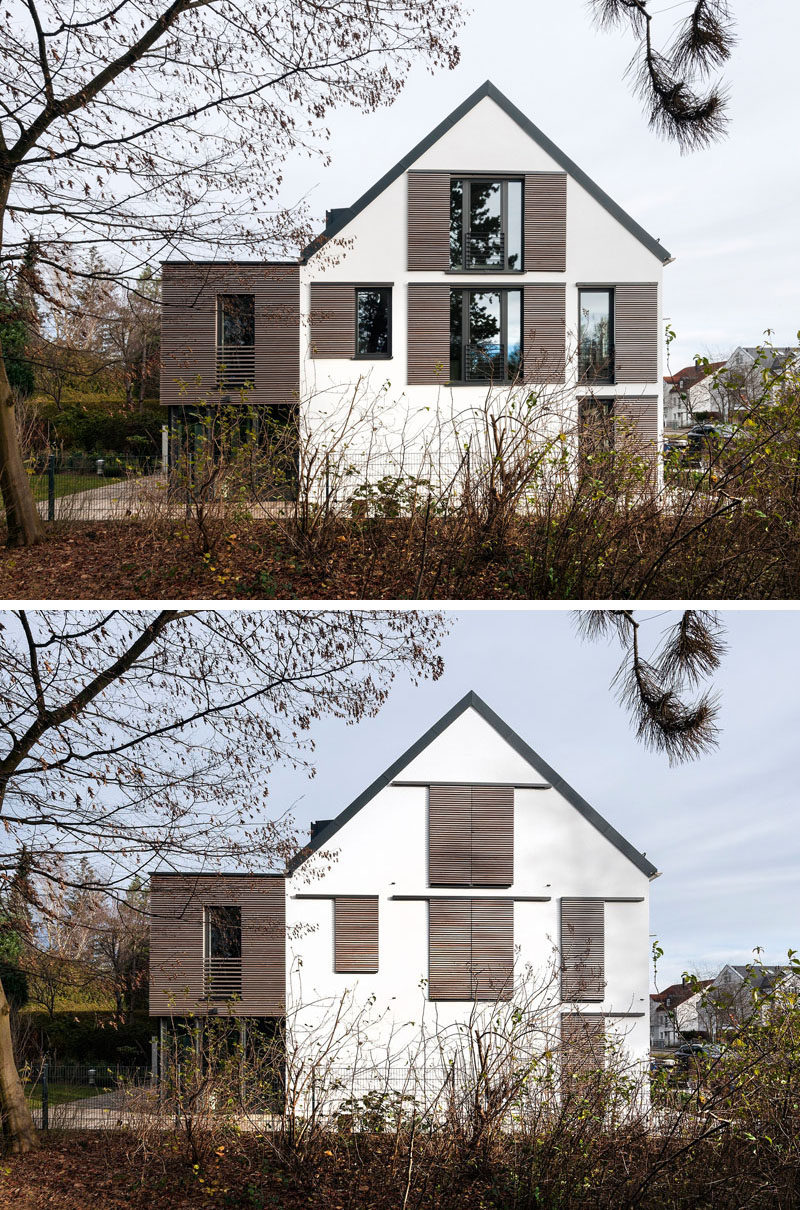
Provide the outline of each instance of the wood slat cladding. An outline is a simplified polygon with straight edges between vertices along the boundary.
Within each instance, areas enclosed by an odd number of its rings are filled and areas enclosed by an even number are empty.
[[[604,965],[604,903],[602,899],[590,898],[561,898],[561,997],[563,1001],[601,1001],[604,997],[605,982]]]
[[[513,950],[513,900],[473,898],[471,902],[472,908],[472,953],[471,962],[474,998],[478,1000],[510,1000],[512,995],[514,955]]]
[[[212,403],[219,399],[216,370],[217,326],[217,294],[253,294],[255,298],[255,383],[246,400],[251,404],[288,404],[296,399],[299,380],[299,265],[240,264],[218,265],[165,263],[162,268],[161,404],[186,407],[200,400]],[[230,393],[234,402],[238,397],[235,391]]]
[[[635,398],[625,397],[618,397],[614,406],[614,438],[616,448],[623,448],[628,442],[637,448],[650,446],[658,443],[658,396],[640,396]]]
[[[440,172],[411,171],[407,174],[408,190],[408,271],[447,271],[450,267],[450,176]]]
[[[562,383],[565,379],[566,347],[566,285],[559,283],[526,284],[523,288],[523,374],[525,382],[540,383]]]
[[[567,181],[566,172],[545,172],[524,175],[524,267],[526,271],[547,271],[564,272],[566,268],[566,225]]]
[[[334,961],[335,971],[341,973],[373,973],[379,970],[379,902],[377,896],[349,896],[334,898]]]
[[[471,790],[472,810],[471,833],[471,885],[488,887],[509,886],[513,883],[514,827],[514,786],[472,786]]]
[[[151,880],[150,915],[150,1014],[154,1016],[184,1015],[190,1011],[204,1016],[209,1006],[203,998],[204,907],[215,905],[239,906],[241,910],[242,976],[242,996],[235,1002],[234,1013],[244,1016],[278,1016],[284,1013],[285,987],[285,881],[282,876],[257,877],[214,875],[154,875]]]
[[[429,385],[446,383],[449,379],[450,365],[450,287],[446,285],[425,285],[411,283],[408,287],[408,305],[407,380],[409,384]]]
[[[434,886],[511,886],[513,878],[514,786],[456,785],[431,785],[428,792],[429,848],[429,885]]]
[[[570,1090],[581,1097],[586,1096],[591,1090],[590,1072],[600,1073],[605,1065],[605,1048],[606,1036],[604,1015],[598,1014],[564,1013],[561,1018],[561,1078],[569,1082]]]
[[[315,358],[348,359],[355,355],[355,287],[338,283],[311,283],[311,356]]]
[[[614,291],[614,345],[615,379],[617,383],[654,383],[658,381],[658,283],[617,284]]]
[[[476,999],[493,1000],[511,999],[513,972],[513,902],[509,900],[442,897],[429,900],[429,998],[433,1000],[463,1001]]]

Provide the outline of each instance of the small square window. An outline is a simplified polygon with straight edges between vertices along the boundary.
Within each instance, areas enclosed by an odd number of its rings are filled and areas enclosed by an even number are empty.
[[[356,289],[356,357],[371,358],[387,358],[391,356],[391,287],[364,287]]]

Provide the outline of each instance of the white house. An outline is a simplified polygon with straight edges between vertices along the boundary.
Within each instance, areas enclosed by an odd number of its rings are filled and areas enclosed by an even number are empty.
[[[742,347],[736,348],[725,362],[713,363],[688,386],[687,396],[688,408],[693,417],[708,415],[724,421],[730,421],[745,413],[766,394],[774,403],[776,391],[770,383],[771,376],[775,376],[777,385],[781,372],[798,359],[798,349],[789,347]]]
[[[463,1045],[463,1029],[505,1009],[523,1008],[528,1045],[554,1046],[584,1026],[618,1041],[637,1062],[649,1054],[648,921],[649,884],[657,869],[473,692],[467,694],[336,817],[315,825],[310,843],[283,875],[156,874],[152,879],[150,1014],[160,1019],[226,1013],[240,1019],[280,1019],[287,1048],[295,1055],[334,1054],[337,1066],[443,1063],[445,1052]]]
[[[489,81],[480,87],[351,205],[329,211],[326,228],[296,262],[167,262],[163,265],[162,398],[174,433],[193,421],[198,411],[246,396],[250,406],[314,434],[319,444],[337,429],[344,408],[374,418],[350,444],[355,455],[361,448],[419,448],[446,429],[450,450],[463,448],[465,431],[491,391],[536,399],[556,432],[602,413],[657,444],[662,426],[661,281],[668,253]]]
[[[697,981],[685,979],[682,983],[671,985],[659,992],[650,995],[650,1027],[651,1045],[656,1048],[677,1046],[685,1040],[705,1033],[706,1023],[703,1014],[703,993],[711,984],[712,980]]]

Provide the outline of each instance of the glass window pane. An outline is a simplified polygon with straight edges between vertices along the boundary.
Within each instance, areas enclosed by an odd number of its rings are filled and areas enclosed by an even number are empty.
[[[470,204],[468,245],[469,263],[476,266],[504,266],[504,257],[502,223],[502,186],[500,181],[470,181]]]
[[[450,290],[450,380],[458,382],[462,380],[463,293],[461,290]]]
[[[391,291],[387,287],[377,289],[361,289],[356,292],[357,304],[357,327],[356,350],[358,355],[388,356],[390,349],[390,303]]]
[[[507,230],[506,234],[507,248],[507,268],[520,270],[522,266],[522,181],[509,181],[507,185],[508,194],[507,207]]]
[[[504,378],[505,374],[505,359],[501,336],[501,307],[499,291],[469,291],[469,332],[466,353],[466,375],[468,379]]]
[[[518,290],[507,291],[507,326],[506,339],[508,375],[509,379],[514,379],[519,375],[521,368],[522,338],[522,292]]]
[[[215,906],[207,908],[208,934],[208,957],[213,959],[224,958],[241,958],[241,907],[223,906]]]
[[[254,295],[219,295],[218,300],[218,343],[232,347],[250,346],[254,345]]]
[[[580,291],[579,312],[579,367],[581,376],[608,381],[613,378],[612,350],[613,334],[613,317],[612,306],[613,292],[608,290],[590,291]]]
[[[450,262],[452,268],[461,268],[463,264],[463,184],[462,180],[452,180],[450,198]]]

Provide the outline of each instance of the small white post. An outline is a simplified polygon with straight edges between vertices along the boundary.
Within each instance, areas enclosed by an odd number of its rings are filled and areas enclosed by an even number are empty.
[[[169,429],[166,424],[161,427],[161,456],[162,472],[167,476],[169,465]]]

